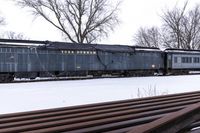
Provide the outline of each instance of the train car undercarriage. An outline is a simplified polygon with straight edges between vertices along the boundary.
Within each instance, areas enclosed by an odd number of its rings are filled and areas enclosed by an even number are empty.
[[[61,72],[57,71],[49,72],[26,72],[8,73],[1,73],[0,76],[0,82],[4,83],[7,82],[11,82],[15,80],[16,79],[28,79],[33,80],[37,78],[56,78],[54,79],[61,77],[77,77],[77,78],[81,77],[85,77],[89,76],[94,78],[109,77],[134,77],[145,76],[149,76],[160,75],[159,73],[163,74],[162,73],[163,70],[156,70],[153,69],[149,70],[118,70],[110,71],[112,70],[103,71],[105,70],[80,71]]]

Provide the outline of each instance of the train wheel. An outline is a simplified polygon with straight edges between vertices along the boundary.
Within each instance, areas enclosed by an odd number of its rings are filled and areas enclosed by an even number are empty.
[[[1,83],[12,82],[14,79],[14,75],[12,74],[0,74],[0,81]]]

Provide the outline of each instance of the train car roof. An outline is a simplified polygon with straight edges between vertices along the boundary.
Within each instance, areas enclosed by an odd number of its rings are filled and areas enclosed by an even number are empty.
[[[56,49],[63,50],[67,49],[76,50],[96,50],[100,51],[115,52],[127,52],[144,51],[161,51],[161,50],[157,48],[141,47],[136,46],[120,45],[103,44],[83,44],[73,43],[57,42],[49,42],[51,43],[42,46],[43,48],[52,49]]]
[[[34,47],[37,48],[37,46],[38,46],[45,42],[46,41],[37,41],[23,40],[8,39],[0,39],[0,47],[5,47],[5,48],[10,47],[14,48],[12,47],[21,48],[30,48]]]
[[[156,48],[152,47],[154,48],[136,46],[120,45],[96,44],[86,44],[75,43],[59,42],[43,41],[27,40],[23,40],[5,39],[0,39],[0,42],[2,42],[2,44],[0,44],[0,47],[36,47],[40,49],[44,49],[63,50],[95,50],[111,52],[126,52],[143,51],[161,51],[160,49]],[[19,45],[19,44],[23,44],[24,45]]]
[[[18,45],[6,43],[0,43],[0,48],[34,48],[32,47],[37,48],[37,46],[33,45]]]
[[[42,46],[48,49],[53,49],[66,50],[64,49],[69,50],[67,49],[74,50],[97,50],[101,51],[116,52],[134,52],[134,49],[128,46],[122,45],[113,45],[97,44],[85,44],[71,43],[58,42],[54,42],[50,43]]]
[[[173,53],[200,53],[200,50],[196,50],[182,49],[169,48],[164,50],[166,51],[164,52]]]

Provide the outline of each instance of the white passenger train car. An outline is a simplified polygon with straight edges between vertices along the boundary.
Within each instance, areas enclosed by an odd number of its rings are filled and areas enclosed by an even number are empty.
[[[196,50],[187,50],[171,49],[165,49],[166,57],[165,63],[168,71],[169,73],[170,71],[174,73],[174,72],[183,73],[188,73],[190,71],[199,71],[200,69],[200,51]]]

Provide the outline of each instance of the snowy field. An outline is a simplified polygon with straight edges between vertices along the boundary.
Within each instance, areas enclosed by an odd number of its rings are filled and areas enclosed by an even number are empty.
[[[130,99],[140,97],[156,95],[178,93],[183,92],[196,91],[200,90],[200,75],[192,75],[188,76],[172,76],[142,77],[125,78],[99,79],[88,80],[68,81],[54,81],[46,82],[20,83],[4,84],[0,84],[0,114],[28,111],[35,110],[68,106],[78,105],[85,104],[110,101],[126,99]]]

